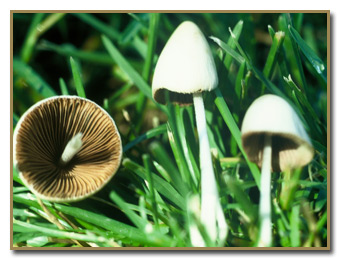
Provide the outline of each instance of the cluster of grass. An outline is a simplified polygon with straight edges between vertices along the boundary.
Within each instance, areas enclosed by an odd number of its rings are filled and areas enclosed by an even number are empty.
[[[229,229],[224,247],[246,247],[256,245],[259,224],[258,211],[260,171],[256,165],[248,161],[241,144],[240,128],[245,111],[256,98],[268,92],[283,97],[293,106],[309,133],[315,150],[315,157],[309,165],[288,175],[278,172],[272,174],[273,247],[327,246],[327,133],[327,14],[243,14],[177,13],[97,14],[77,13],[71,14],[13,13],[13,129],[22,114],[37,101],[56,95],[76,95],[89,98],[104,108],[115,120],[122,137],[124,151],[122,165],[114,178],[98,193],[84,201],[68,204],[43,202],[61,223],[62,229],[52,224],[35,197],[22,183],[13,168],[13,246],[18,247],[74,247],[89,246],[112,247],[190,247],[190,226],[195,225],[205,234],[195,215],[187,208],[195,206],[195,200],[187,200],[200,194],[200,174],[197,136],[192,107],[164,106],[155,103],[150,93],[153,70],[159,54],[171,33],[184,20],[194,21],[208,38],[217,63],[219,86],[215,91],[204,94],[209,137],[220,198]],[[207,245],[215,246],[206,239]]]

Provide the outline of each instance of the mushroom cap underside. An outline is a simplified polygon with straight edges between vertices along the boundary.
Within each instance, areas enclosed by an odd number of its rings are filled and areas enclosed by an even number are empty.
[[[109,181],[117,170],[120,164],[122,153],[121,140],[115,124],[111,117],[101,108],[93,102],[83,98],[68,96],[60,96],[41,101],[28,110],[19,121],[14,134],[14,163],[23,182],[40,198],[58,202],[65,202],[81,200],[95,193]],[[61,156],[67,144],[77,133],[82,133],[82,146],[79,152],[65,165],[60,162]]]
[[[262,163],[262,159],[264,144],[265,135],[270,135],[272,142],[272,169],[274,172],[278,172],[301,167],[309,163],[313,158],[314,154],[314,150],[312,146],[307,142],[296,135],[279,133],[257,132],[251,132],[242,134],[242,145],[250,161],[256,163],[261,169]]]

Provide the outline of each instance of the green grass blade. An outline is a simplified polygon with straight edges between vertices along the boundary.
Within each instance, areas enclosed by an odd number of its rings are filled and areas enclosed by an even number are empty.
[[[192,189],[192,190],[196,190],[196,186],[195,186],[191,176],[192,176],[184,153],[184,149],[182,145],[181,138],[185,137],[184,129],[178,126],[176,111],[178,108],[178,105],[174,105],[170,103],[168,105],[168,114],[169,112],[168,121],[168,132],[169,142],[171,146],[176,162],[181,174],[182,179],[186,185]]]
[[[102,36],[102,40],[104,44],[105,47],[109,53],[111,57],[118,65],[129,77],[136,85],[143,94],[151,100],[155,102],[152,97],[151,93],[151,89],[149,85],[147,84],[143,78],[129,63],[118,50],[113,44],[106,36]],[[160,109],[164,111],[166,109],[162,106],[160,106],[157,102],[156,104]]]
[[[127,204],[115,191],[111,191],[109,196],[112,201],[114,201],[117,205],[134,224],[137,227],[141,230],[145,230],[145,228],[148,223],[148,222],[141,217],[137,215],[134,211],[131,210]]]
[[[210,40],[211,39],[216,43],[227,53],[233,58],[240,64],[242,64],[245,60],[244,58],[233,49],[227,44],[222,41],[216,37],[212,36],[210,36]]]
[[[148,178],[146,178],[148,185],[149,190],[150,192],[150,196],[151,204],[153,212],[153,216],[156,228],[158,229],[159,228],[158,223],[158,214],[157,205],[154,187],[153,179],[151,175],[151,160],[149,155],[147,154],[143,154],[142,158],[143,158],[144,167],[145,167],[147,175],[145,176]]]
[[[111,232],[118,238],[126,241],[135,242],[152,246],[162,246],[161,241],[153,240],[148,237],[141,231],[136,228],[99,214],[90,211],[75,207],[54,203],[54,208],[62,212],[73,217],[81,220],[95,225]],[[26,193],[28,194],[13,194],[13,201],[37,208],[41,208],[35,199],[33,195]],[[43,202],[48,206],[51,204],[47,202]]]
[[[39,13],[35,14],[30,25],[25,41],[21,50],[21,60],[26,63],[30,60],[36,41],[36,35],[37,27],[42,20],[45,14],[43,13]]]
[[[99,237],[95,235],[90,233],[88,234],[81,234],[73,232],[56,230],[40,226],[41,225],[35,225],[25,222],[24,222],[14,219],[12,224],[22,227],[26,228],[32,231],[33,232],[38,232],[43,235],[50,237],[62,238],[78,240],[92,242],[96,243],[99,242],[107,242],[109,245],[109,241],[108,241],[103,237]]]
[[[278,52],[279,52],[283,43],[285,37],[285,33],[281,31],[275,33],[271,47],[263,70],[263,73],[266,78],[270,78],[272,74],[274,67],[277,61]],[[263,84],[262,90],[262,94],[264,93],[264,89],[265,87]]]
[[[154,128],[139,136],[127,144],[123,147],[123,151],[124,153],[129,150],[136,145],[143,141],[154,137],[165,133],[167,132],[167,129],[166,124],[163,124],[159,126]]]
[[[292,209],[290,219],[290,226],[291,230],[290,235],[291,245],[294,247],[299,247],[301,246],[300,235],[300,227],[299,229],[300,221],[300,205],[294,205]]]
[[[181,176],[172,159],[170,158],[165,149],[159,142],[153,142],[149,147],[151,153],[157,162],[162,168],[158,167],[158,168],[161,172],[163,170],[167,173],[163,173],[162,176],[167,176],[163,178],[172,184],[179,192],[182,196],[186,195],[188,191],[186,186],[181,178]]]
[[[270,35],[272,40],[274,39],[275,35],[275,31],[271,25],[268,25],[268,31]]]
[[[13,181],[14,181],[21,184],[22,185],[24,185],[21,179],[20,179],[18,171],[17,172],[16,167],[13,166]]]
[[[119,45],[124,45],[129,43],[139,32],[143,27],[141,23],[139,21],[135,20],[133,20],[127,25],[125,29],[121,34],[119,41]]]
[[[231,176],[227,176],[226,181],[228,189],[228,193],[232,194],[234,198],[240,205],[239,207],[240,207],[249,218],[252,223],[256,223],[255,222],[257,218],[257,214],[256,210],[249,197],[247,193],[242,189],[241,184],[241,183],[232,177]]]
[[[59,83],[62,95],[69,95],[69,94],[65,81],[64,82],[63,78],[59,78]]]
[[[235,88],[235,92],[237,96],[239,101],[241,102],[241,101],[244,97],[244,91],[242,81],[244,77],[245,71],[245,67],[246,63],[244,62],[242,62],[240,67],[236,78]]]
[[[49,15],[42,21],[40,20],[41,16],[37,16],[40,14],[36,14],[37,19],[35,19],[32,23],[32,30],[29,31],[29,34],[22,50],[22,60],[27,63],[30,59],[32,55],[33,50],[39,37],[47,31],[67,14],[65,13],[53,13]],[[39,20],[38,24],[36,23],[37,21],[35,20]]]
[[[40,50],[48,51],[52,51],[64,56],[68,57],[72,56],[74,58],[91,63],[96,63],[106,65],[113,65],[114,63],[112,60],[106,53],[90,51],[84,51],[80,50],[69,44],[58,45],[45,40],[44,40],[40,42],[40,44],[36,47]]]
[[[215,89],[216,98],[215,99],[215,103],[221,114],[232,135],[234,138],[240,150],[245,158],[248,165],[250,169],[256,183],[259,188],[260,180],[260,172],[257,166],[249,161],[247,156],[242,146],[241,139],[241,134],[239,129],[225,101],[219,89],[217,89],[219,88]]]
[[[14,130],[17,124],[20,119],[20,118],[17,114],[13,113],[13,128]]]
[[[75,86],[76,87],[76,91],[79,97],[86,98],[85,91],[82,83],[81,76],[80,72],[79,65],[72,57],[70,57],[70,61],[71,67],[72,72]]]
[[[233,34],[235,35],[236,39],[239,39],[240,36],[243,28],[243,22],[241,19],[235,26],[233,29]],[[228,53],[227,52],[226,58],[225,56],[224,63],[225,65],[228,70],[230,69],[230,67],[232,60],[233,56]],[[236,46],[234,42],[230,37],[227,42],[227,46],[234,50]]]
[[[96,18],[94,15],[86,13],[73,13],[72,15],[76,16],[78,18],[92,27],[100,32],[105,34],[108,37],[113,40],[119,40],[120,36],[120,32],[119,32],[112,27],[107,25],[103,22]]]
[[[144,67],[143,74],[143,78],[147,81],[149,80],[151,73],[155,54],[155,50],[157,41],[158,31],[159,26],[160,14],[158,13],[151,13],[150,16],[150,21],[148,37],[148,43],[147,54]]]
[[[231,38],[235,40],[235,42],[236,46],[239,50],[242,55],[239,54],[235,51],[230,48],[227,44],[223,42],[219,39],[215,37],[211,37],[222,49],[233,56],[233,58],[241,64],[246,61],[247,66],[255,75],[268,89],[271,93],[278,95],[286,99],[287,99],[285,94],[270,81],[265,77],[263,73],[254,66],[252,64],[249,58],[245,53],[234,37]]]
[[[57,94],[49,84],[36,72],[30,66],[19,60],[14,58],[13,61],[13,75],[21,78],[33,89],[38,93],[42,95],[45,99],[46,98],[57,95]]]
[[[291,44],[291,47],[293,55],[292,58],[295,59],[295,62],[297,66],[297,71],[296,71],[298,76],[301,80],[301,89],[304,93],[305,92],[307,88],[307,84],[305,76],[303,69],[302,62],[300,57],[300,53],[297,46],[296,42],[294,40],[290,40]],[[288,35],[289,31],[289,27],[293,26],[292,25],[291,17],[289,13],[288,15],[286,12],[285,16],[286,24],[287,27],[285,29]]]
[[[188,142],[189,140],[194,141],[191,139],[187,138],[188,134],[187,135],[186,129],[190,130],[190,128],[192,129],[191,133],[193,133],[193,131],[192,127],[188,118],[184,119],[184,110],[178,106],[175,107],[175,112],[176,116],[175,117],[178,134],[179,140],[181,143],[181,147],[183,151],[183,156],[185,157],[186,163],[188,167],[188,171],[190,172],[191,179],[189,179],[193,181],[194,186],[198,186],[198,180],[200,175],[200,171],[197,164],[195,157],[194,159],[193,149],[197,149],[197,145],[194,143],[190,143]]]
[[[155,189],[161,194],[168,200],[172,202],[175,205],[183,209],[185,208],[185,204],[184,199],[176,190],[176,189],[167,182],[160,177],[153,173],[152,176],[154,184]],[[129,159],[125,159],[122,164],[125,167],[134,173],[138,176],[143,179],[146,179],[146,170],[141,166],[134,162]]]
[[[327,82],[327,70],[325,65],[321,59],[315,53],[312,48],[310,48],[297,31],[293,27],[289,25],[288,29],[292,37],[300,48],[300,49],[305,56],[312,65],[315,70],[321,77],[326,84]]]

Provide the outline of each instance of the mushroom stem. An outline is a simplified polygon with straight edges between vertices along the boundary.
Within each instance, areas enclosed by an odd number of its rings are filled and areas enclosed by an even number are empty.
[[[260,234],[258,246],[263,247],[267,247],[271,246],[272,241],[271,218],[271,171],[272,149],[272,139],[270,135],[265,135],[264,140],[264,144],[262,160],[261,173],[261,189],[259,210],[260,220]]]
[[[71,138],[71,139],[67,144],[62,154],[60,161],[62,164],[66,164],[67,163],[79,152],[81,148],[83,143],[81,139],[82,139],[83,134],[81,133],[77,133],[76,135]]]
[[[216,182],[214,174],[211,156],[206,124],[205,110],[202,95],[201,93],[194,93],[193,98],[199,142],[199,147],[201,174],[201,221],[205,228],[212,242],[216,242],[217,235],[220,241],[225,239],[227,232],[227,227],[223,211],[219,201]]]

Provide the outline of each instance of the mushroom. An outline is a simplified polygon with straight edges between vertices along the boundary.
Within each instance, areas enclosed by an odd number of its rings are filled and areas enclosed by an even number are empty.
[[[55,202],[69,202],[81,200],[93,194],[102,188],[113,176],[119,167],[122,155],[121,139],[114,121],[109,114],[93,102],[87,99],[71,96],[59,96],[43,100],[32,106],[19,120],[14,133],[14,163],[24,184],[39,198]]]
[[[267,94],[255,100],[248,109],[244,117],[241,130],[242,136],[242,145],[247,155],[249,160],[257,164],[261,169],[261,192],[259,209],[260,227],[260,239],[259,246],[271,246],[272,239],[271,228],[271,208],[270,197],[271,171],[287,171],[301,167],[309,163],[312,159],[314,155],[314,150],[310,140],[298,116],[289,103],[282,98],[271,94]]]
[[[157,103],[165,104],[169,101],[181,105],[191,105],[193,102],[196,118],[197,130],[199,135],[201,178],[201,221],[210,237],[213,242],[217,239],[217,233],[221,241],[226,237],[227,228],[222,208],[219,201],[216,182],[214,174],[207,131],[204,105],[202,95],[202,91],[210,91],[217,87],[218,81],[214,60],[208,44],[202,32],[193,22],[185,21],[178,26],[169,39],[161,53],[156,65],[152,85],[152,89],[153,97]],[[215,226],[217,221],[218,228]]]

